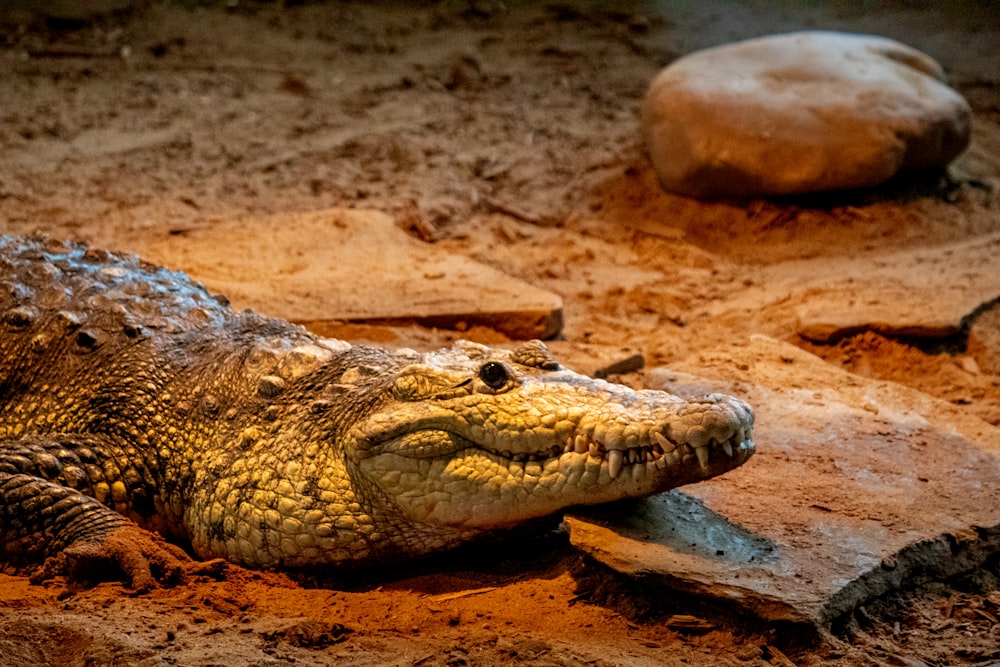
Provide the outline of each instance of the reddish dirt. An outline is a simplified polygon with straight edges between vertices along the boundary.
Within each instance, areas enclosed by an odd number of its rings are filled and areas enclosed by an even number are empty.
[[[875,13],[840,5],[743,3],[467,3],[258,3],[138,2],[130,12],[67,25],[16,13],[0,14],[0,225],[7,232],[43,231],[112,248],[132,248],[235,216],[346,206],[389,211],[410,233],[560,294],[565,302],[565,342],[557,346],[573,366],[639,349],[649,366],[673,362],[751,333],[738,318],[711,316],[709,305],[755,283],[755,267],[791,259],[823,259],[939,244],[999,231],[1000,84],[995,53],[1000,33],[994,11],[979,3],[892,5]],[[7,664],[660,665],[988,664],[1000,659],[1000,563],[993,557],[983,569],[953,581],[929,583],[877,600],[836,625],[820,642],[795,628],[767,628],[727,611],[622,578],[575,553],[559,530],[543,530],[361,581],[353,577],[297,578],[234,567],[140,596],[111,581],[80,587],[58,578],[36,586],[15,572],[0,574],[0,662]],[[975,110],[975,144],[946,172],[906,176],[873,191],[763,201],[706,203],[662,194],[638,141],[636,106],[652,74],[684,52],[709,43],[804,27],[825,27],[888,34],[939,58]],[[800,343],[808,350],[857,374],[908,384],[1000,424],[1000,307],[971,314],[964,335],[946,341],[896,340],[867,331],[827,346]],[[349,325],[340,334],[390,344],[433,346],[459,336],[456,332]],[[766,328],[798,343],[792,324],[773,320]],[[504,337],[478,328],[460,335],[495,343]]]
[[[957,405],[967,406],[970,411],[991,424],[1000,425],[1000,384],[995,367],[995,347],[975,337],[958,346],[954,351],[936,351],[942,344],[928,346],[928,341],[904,341],[891,339],[873,332],[866,332],[849,337],[829,346],[803,343],[804,348],[863,377],[887,380],[910,386]]]

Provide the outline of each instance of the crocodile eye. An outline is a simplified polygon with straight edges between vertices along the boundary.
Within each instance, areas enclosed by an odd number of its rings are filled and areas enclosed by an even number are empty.
[[[480,368],[479,375],[480,379],[488,386],[493,389],[500,389],[508,382],[508,374],[506,369],[502,363],[496,362],[487,362]]]

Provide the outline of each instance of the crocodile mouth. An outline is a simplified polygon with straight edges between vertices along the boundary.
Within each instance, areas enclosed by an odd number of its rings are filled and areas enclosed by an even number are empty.
[[[658,470],[665,470],[669,467],[683,462],[696,461],[701,471],[707,473],[720,459],[724,464],[735,465],[745,460],[754,448],[753,442],[741,428],[730,437],[721,441],[713,437],[700,446],[684,443],[673,442],[658,432],[653,432],[651,445],[624,447],[612,444],[607,445],[583,433],[567,438],[563,447],[553,446],[548,453],[517,453],[510,451],[490,451],[494,454],[516,463],[521,462],[544,462],[569,454],[585,456],[600,463],[607,462],[610,479],[615,479],[626,465],[653,464]]]
[[[624,448],[612,445],[606,445],[582,433],[567,439],[561,453],[585,455],[600,462],[607,461],[610,478],[615,479],[625,465],[652,464],[661,471],[682,462],[697,461],[699,468],[706,473],[721,459],[724,463],[734,465],[744,460],[753,449],[753,443],[741,428],[730,437],[721,441],[713,437],[699,447],[688,443],[677,443],[654,431],[649,445]]]
[[[701,443],[675,442],[656,430],[651,433],[648,444],[630,446],[620,442],[602,442],[587,433],[580,433],[566,438],[562,445],[554,444],[547,449],[520,451],[493,448],[448,430],[422,429],[400,434],[372,448],[371,455],[394,454],[407,458],[422,459],[454,457],[463,453],[478,452],[491,456],[499,462],[510,464],[537,463],[542,464],[565,457],[583,457],[601,464],[606,463],[610,479],[616,479],[625,467],[640,464],[653,466],[662,471],[675,466],[696,464],[703,474],[707,474],[713,469],[725,469],[737,466],[748,458],[755,451],[749,429],[741,425],[727,439],[709,438]]]

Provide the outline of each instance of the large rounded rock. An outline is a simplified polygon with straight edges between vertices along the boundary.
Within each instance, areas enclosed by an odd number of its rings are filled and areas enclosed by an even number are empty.
[[[774,195],[871,186],[883,182],[901,169],[946,165],[969,144],[970,109],[963,97],[945,84],[942,67],[926,54],[887,38],[831,32],[800,32],[745,41],[697,52],[679,59],[654,77],[642,105],[643,130],[652,162],[666,190],[698,197]]]

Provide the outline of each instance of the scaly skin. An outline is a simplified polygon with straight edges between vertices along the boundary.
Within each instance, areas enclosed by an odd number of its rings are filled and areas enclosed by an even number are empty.
[[[122,557],[122,531],[139,525],[188,542],[197,554],[262,567],[377,565],[447,549],[486,533],[572,506],[651,494],[728,472],[751,457],[753,413],[744,402],[719,394],[688,402],[661,391],[636,391],[564,370],[536,340],[507,351],[464,342],[434,353],[394,352],[315,337],[299,327],[249,312],[238,313],[181,274],[84,246],[41,239],[0,238],[0,560],[29,564],[62,553],[88,555],[109,550],[133,581],[149,582],[148,560],[168,571],[175,562],[154,537]]]

